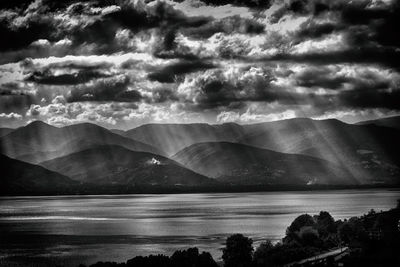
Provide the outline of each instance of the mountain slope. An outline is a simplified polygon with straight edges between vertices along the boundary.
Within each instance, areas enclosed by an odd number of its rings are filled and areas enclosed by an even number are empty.
[[[157,154],[163,154],[160,150],[150,145],[127,138],[111,132],[106,129],[96,125],[87,123],[68,126],[61,128],[54,127],[40,121],[36,121],[24,127],[19,128],[7,135],[0,138],[0,147],[3,154],[32,163],[37,163],[46,160],[82,150],[93,146],[106,144],[115,145],[120,145],[131,150],[149,152]]]
[[[13,131],[15,130],[11,128],[0,128],[0,137],[4,136],[8,134]]]
[[[193,185],[211,184],[216,182],[212,180],[185,168],[172,160],[151,153],[130,151],[122,147],[109,145],[110,146],[99,146],[41,163],[41,165],[49,169],[63,174],[75,180],[88,183],[99,184],[140,185],[140,184],[151,185],[178,185],[176,184],[195,186]]]
[[[0,194],[7,194],[48,193],[60,193],[71,192],[79,183],[76,182],[61,174],[51,171],[39,166],[16,160],[0,154],[0,167],[1,179]]]
[[[235,143],[221,142],[209,142],[207,143],[199,143],[188,147],[175,154],[172,158],[183,165],[201,174],[216,178],[219,180],[242,184],[357,184],[358,182],[354,180],[350,173],[336,165],[326,161],[312,157],[302,155],[286,154]]]
[[[251,125],[246,126],[246,133],[238,142],[262,148],[288,153],[304,154],[328,160],[347,168],[356,177],[362,177],[367,180],[378,182],[398,183],[400,176],[400,159],[399,155],[400,147],[400,131],[394,129],[372,125],[350,125],[337,120],[324,120],[320,121],[308,119],[292,119],[287,120]]]
[[[365,125],[372,124],[374,125],[387,127],[394,128],[400,130],[400,116],[395,116],[391,117],[379,119],[366,121],[363,121],[356,124],[358,125]]]
[[[237,124],[231,123],[219,125],[200,124],[147,124],[125,132],[125,136],[145,143],[154,145],[164,151],[168,155],[172,155],[187,146],[201,142],[224,141],[234,142],[239,137],[243,134],[243,130],[241,126]]]

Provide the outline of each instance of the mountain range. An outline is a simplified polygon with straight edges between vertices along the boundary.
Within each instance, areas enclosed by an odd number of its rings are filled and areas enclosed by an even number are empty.
[[[87,123],[73,125],[60,128],[52,126],[40,121],[35,121],[24,127],[19,128],[12,132],[0,138],[0,150],[3,154],[32,163],[36,163],[53,158],[62,156],[79,151],[83,149],[98,145],[119,145],[131,150],[163,154],[162,151],[150,145],[130,139],[114,133],[106,129],[96,125]]]
[[[323,120],[314,120],[307,118],[301,118],[245,125],[229,123],[219,125],[201,124],[148,124],[126,131],[115,129],[109,130],[93,124],[86,123],[67,126],[59,128],[37,121],[16,129],[0,128],[0,149],[2,160],[14,166],[25,168],[27,172],[21,172],[17,178],[12,171],[6,179],[8,185],[14,179],[20,184],[32,178],[40,184],[42,179],[55,175],[54,183],[66,184],[59,179],[67,179],[76,186],[105,185],[135,186],[139,185],[158,186],[244,185],[277,185],[281,184],[304,185],[318,184],[335,185],[378,184],[399,184],[400,170],[400,131],[398,127],[399,116],[385,119],[353,124],[348,124],[335,119]],[[35,179],[29,175],[31,167],[38,167],[32,174],[48,169],[41,179],[37,174]],[[13,191],[23,188],[13,184]],[[43,180],[43,185],[56,188]]]

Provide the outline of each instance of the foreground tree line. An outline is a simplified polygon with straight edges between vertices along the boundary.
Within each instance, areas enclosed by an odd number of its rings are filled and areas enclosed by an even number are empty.
[[[343,220],[335,220],[328,212],[322,211],[317,215],[313,216],[306,214],[301,215],[294,220],[287,229],[285,237],[279,242],[275,244],[268,240],[253,248],[253,240],[238,233],[227,238],[222,257],[223,262],[217,263],[208,252],[200,252],[196,247],[181,251],[177,251],[171,256],[160,255],[138,256],[129,260],[125,263],[105,262],[99,262],[89,267],[199,267],[215,267],[219,266],[230,267],[293,266],[338,266],[400,266],[400,217],[400,199],[396,208],[388,211],[376,213],[373,209],[366,215]],[[346,247],[346,254],[338,260],[332,257],[322,262],[305,263],[300,260],[318,255],[339,247]]]

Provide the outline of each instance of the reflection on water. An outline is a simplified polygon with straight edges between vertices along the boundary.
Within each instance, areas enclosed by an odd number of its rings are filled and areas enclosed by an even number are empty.
[[[92,262],[100,260],[123,261],[137,255],[147,255],[151,253],[164,253],[169,254],[176,250],[194,246],[212,253],[217,260],[221,255],[220,249],[226,237],[233,233],[242,233],[253,238],[257,243],[267,238],[277,240],[282,237],[288,224],[298,215],[304,213],[316,213],[322,210],[327,210],[336,218],[344,218],[364,214],[372,208],[379,211],[394,207],[400,191],[396,190],[344,190],[342,191],[292,192],[243,193],[204,194],[146,195],[100,196],[20,197],[0,198],[0,258],[11,258],[17,261],[23,258],[57,258],[68,264],[80,262]]]

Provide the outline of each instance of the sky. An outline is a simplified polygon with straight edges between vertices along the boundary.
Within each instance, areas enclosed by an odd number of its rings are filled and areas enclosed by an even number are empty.
[[[400,37],[398,29],[400,22],[400,2],[395,0],[187,0],[171,1],[119,0],[89,1],[14,0],[0,2],[0,127],[17,127],[35,120],[42,120],[57,127],[84,122],[94,123],[110,128],[128,129],[147,123],[219,123],[234,122],[244,124],[300,117],[310,117],[316,119],[336,118],[351,123],[358,121],[398,115],[400,110]]]

